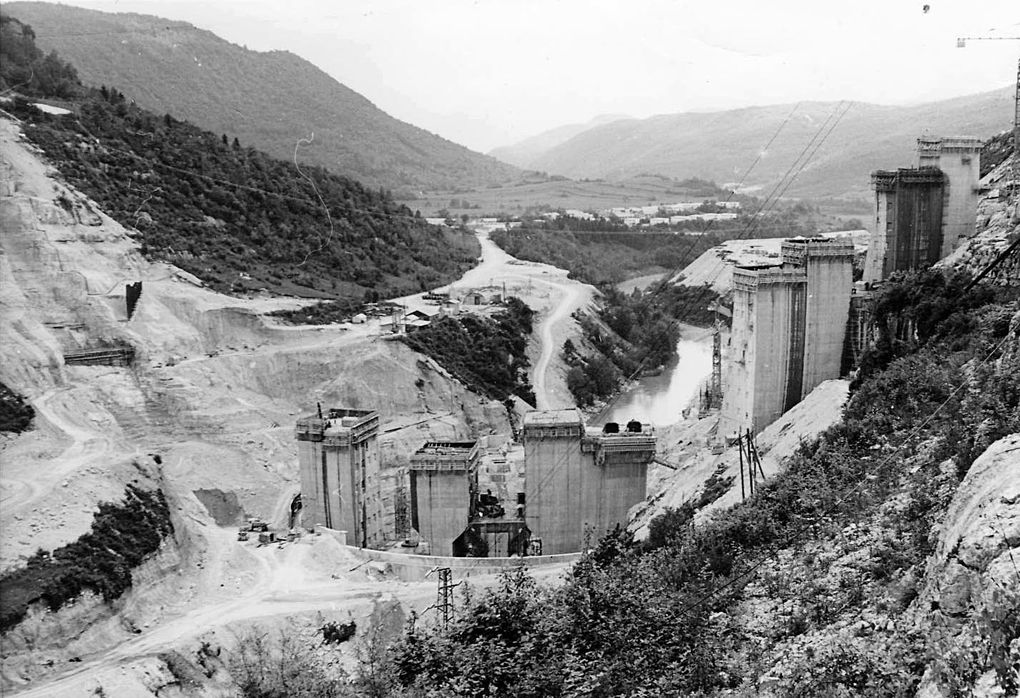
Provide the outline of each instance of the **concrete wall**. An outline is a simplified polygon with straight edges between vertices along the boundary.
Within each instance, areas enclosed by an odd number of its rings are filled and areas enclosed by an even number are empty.
[[[887,249],[894,237],[895,206],[896,198],[894,192],[877,191],[875,198],[875,210],[873,230],[869,239],[869,245],[866,255],[865,267],[862,280],[867,283],[873,283],[881,281],[885,278],[885,259]]]
[[[839,377],[841,372],[841,365],[853,283],[852,278],[852,250],[845,256],[816,256],[809,254],[807,265],[807,295],[805,340],[802,388],[796,399],[797,403],[823,381]]]
[[[306,441],[298,441],[299,472],[302,501],[302,526],[309,528],[328,525],[324,507],[324,489],[321,473],[321,443]]]
[[[795,239],[783,243],[783,265],[774,267],[736,268],[733,275],[734,299],[732,330],[725,357],[723,406],[720,417],[719,432],[726,437],[747,430],[758,432],[796,404],[820,383],[840,375],[852,283],[853,247],[848,241],[837,240]]]
[[[492,558],[470,558],[412,555],[383,551],[356,548],[348,546],[346,550],[356,559],[385,564],[401,581],[414,582],[426,579],[426,574],[438,567],[450,567],[454,579],[463,579],[475,576],[494,574],[522,565],[529,569],[539,569],[550,566],[572,564],[581,558],[580,552],[556,555],[545,555],[532,557]],[[435,573],[428,579],[435,579]]]
[[[413,496],[412,521],[417,521],[419,533],[422,539],[428,542],[433,553],[440,556],[453,556],[452,543],[465,529],[469,522],[469,477],[467,471],[443,471],[411,470],[409,474]]]
[[[588,523],[598,537],[618,523],[625,527],[629,521],[628,510],[645,499],[647,484],[647,462],[627,462],[628,459],[616,458],[607,458],[605,465],[600,468],[602,474],[600,485],[603,495],[600,499],[599,515]]]
[[[980,196],[977,190],[980,178],[980,156],[982,144],[979,138],[952,138],[918,139],[919,167],[937,167],[946,175],[945,196],[942,225],[943,231],[940,258],[946,257],[956,249],[961,239],[970,238],[974,233],[977,206]]]
[[[533,537],[541,537],[546,555],[580,551],[583,540],[582,497],[593,497],[593,483],[589,480],[587,492],[583,478],[585,458],[580,449],[580,425],[572,433],[559,437],[534,437],[525,432],[524,443],[526,470],[526,520]]]
[[[733,307],[732,328],[723,347],[722,382],[723,396],[718,431],[722,437],[735,433],[744,424],[748,424],[752,410],[754,390],[753,381],[753,356],[754,350],[751,340],[754,323],[752,313],[754,308],[753,297],[755,291],[735,286],[733,293]]]
[[[886,255],[886,278],[893,271],[903,271],[929,267],[940,259],[943,245],[943,187],[939,185],[905,182],[900,182],[895,193],[896,199],[895,242],[888,247]]]
[[[788,375],[790,363],[790,335],[794,320],[794,296],[803,294],[803,283],[769,283],[759,287],[755,300],[753,335],[750,339],[753,348],[749,353],[752,358],[752,388],[754,392],[751,411],[742,428],[749,428],[755,433],[779,417],[785,410]]]

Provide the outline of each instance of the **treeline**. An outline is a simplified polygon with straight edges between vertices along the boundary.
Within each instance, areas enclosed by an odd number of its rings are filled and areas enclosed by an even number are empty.
[[[603,232],[586,234],[582,231],[519,228],[506,231],[495,231],[489,235],[497,245],[513,256],[523,260],[547,263],[567,270],[571,278],[599,287],[616,284],[636,276],[674,268],[692,261],[705,251],[720,243],[721,239],[713,235],[692,236],[632,231]]]
[[[504,401],[513,394],[534,407],[535,397],[527,372],[530,363],[526,355],[527,342],[532,330],[533,310],[517,298],[511,297],[506,300],[506,308],[494,314],[491,318],[476,314],[464,314],[457,317],[444,317],[403,336],[403,340],[409,347],[431,357],[470,389],[496,400]]]
[[[83,91],[76,71],[73,66],[61,60],[55,52],[44,54],[35,44],[35,34],[32,28],[4,14],[0,14],[0,91],[15,91],[28,96],[70,99]]]
[[[101,503],[93,521],[90,531],[75,541],[49,553],[41,550],[28,560],[26,566],[6,572],[0,579],[0,630],[7,631],[19,623],[34,603],[41,602],[54,612],[90,589],[108,602],[118,598],[131,587],[133,569],[159,548],[163,540],[173,532],[169,511],[162,490],[144,490],[129,484],[126,489],[124,501],[119,503]]]
[[[213,134],[167,115],[159,117],[138,107],[121,93],[105,87],[86,90],[67,105],[74,113],[62,116],[47,115],[19,97],[9,110],[24,121],[23,133],[39,147],[68,182],[97,202],[106,213],[136,233],[146,258],[168,261],[198,276],[216,290],[238,292],[265,291],[310,297],[361,300],[368,289],[392,297],[448,283],[474,264],[480,249],[474,236],[429,225],[416,213],[395,203],[387,191],[375,191],[321,168],[277,160],[224,135]],[[3,67],[10,72],[25,67],[8,56]]]
[[[975,457],[993,442],[1020,429],[1020,335],[1009,326],[1020,305],[980,290],[976,295],[939,293],[941,307],[929,328],[899,355],[876,367],[856,385],[840,422],[803,447],[750,498],[695,525],[692,507],[671,511],[652,522],[652,537],[640,544],[620,530],[609,533],[576,565],[561,588],[541,588],[522,571],[506,575],[499,587],[468,598],[447,629],[416,624],[390,651],[387,678],[390,695],[631,696],[753,694],[766,682],[775,695],[912,696],[926,670],[962,695],[982,676],[1009,695],[1018,689],[1013,644],[1020,629],[1020,587],[999,590],[994,606],[976,606],[951,634],[936,626],[924,594],[928,561],[950,500]],[[925,315],[913,278],[884,290],[884,295],[906,300],[897,313]],[[960,282],[945,278],[943,288],[958,289]]]

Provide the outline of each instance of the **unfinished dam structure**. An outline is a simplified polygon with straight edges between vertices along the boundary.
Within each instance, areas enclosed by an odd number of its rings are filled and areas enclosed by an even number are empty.
[[[820,383],[840,375],[852,285],[853,243],[847,238],[814,237],[786,239],[781,246],[781,265],[737,267],[733,270],[733,313],[732,330],[723,360],[724,395],[718,432],[724,435],[750,430],[757,433],[797,403]]]
[[[618,524],[627,525],[629,509],[645,499],[647,470],[656,453],[656,434],[650,426],[637,422],[588,427],[579,409],[536,411],[525,414],[523,428],[523,478],[513,481],[522,491],[500,485],[496,494],[486,486],[501,483],[501,461],[486,453],[484,441],[427,441],[411,455],[405,465],[380,463],[378,411],[337,408],[296,420],[295,435],[298,441],[303,527],[311,529],[321,527],[345,532],[348,545],[452,557],[501,557],[578,552]]]
[[[449,556],[454,554],[454,541],[460,537],[470,523],[473,502],[477,496],[478,447],[476,441],[464,442],[427,442],[411,456],[408,468],[408,483],[410,507],[410,525],[428,543],[433,554]]]
[[[973,232],[979,195],[980,155],[982,144],[980,139],[965,137],[948,138],[921,138],[917,141],[918,167],[876,171],[872,173],[872,187],[875,192],[875,212],[873,232],[870,239],[863,279],[869,285],[883,281],[894,272],[926,268],[952,253],[961,241]]]
[[[590,533],[593,542],[617,524],[627,525],[629,508],[645,499],[647,469],[656,452],[656,436],[651,426],[633,420],[622,428],[617,423],[608,423],[600,428],[586,426],[579,409],[528,412],[524,417],[523,438],[526,468],[526,518],[533,539],[540,539],[542,554],[555,554],[580,551]]]
[[[361,547],[381,546],[386,540],[385,531],[393,526],[383,515],[379,450],[378,446],[379,414],[374,410],[337,408],[298,420],[295,431],[298,447],[303,525],[308,528],[319,526],[348,532],[348,542]]]

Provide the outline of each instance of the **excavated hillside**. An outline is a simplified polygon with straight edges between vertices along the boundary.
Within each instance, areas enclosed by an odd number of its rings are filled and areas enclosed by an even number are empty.
[[[381,450],[385,459],[399,460],[429,439],[455,439],[510,430],[504,406],[472,394],[437,365],[399,342],[380,340],[378,322],[355,326],[297,327],[272,324],[265,312],[299,306],[302,300],[285,298],[239,299],[213,293],[173,266],[147,262],[125,230],[79,193],[58,181],[10,120],[0,120],[0,224],[4,230],[0,259],[0,380],[30,400],[37,412],[32,430],[0,440],[0,530],[0,571],[19,567],[36,549],[53,550],[88,532],[98,502],[120,500],[128,482],[165,491],[176,534],[134,574],[134,591],[111,607],[90,596],[56,613],[35,612],[4,640],[3,685],[8,688],[59,669],[70,657],[93,656],[142,630],[219,603],[248,584],[267,593],[265,573],[283,563],[233,544],[229,525],[248,514],[285,528],[292,498],[298,491],[294,420],[322,405],[376,408],[382,416]],[[96,349],[133,351],[131,365],[68,365],[67,354]],[[319,541],[308,554],[344,566],[340,549]],[[141,298],[130,320],[126,311],[125,284],[142,282]],[[201,629],[204,615],[188,627]]]

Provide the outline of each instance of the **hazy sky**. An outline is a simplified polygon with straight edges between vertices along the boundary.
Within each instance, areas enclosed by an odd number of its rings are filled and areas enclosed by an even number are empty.
[[[681,0],[251,0],[73,0],[70,4],[107,11],[138,12],[186,21],[255,50],[286,49],[306,58],[392,115],[477,150],[486,151],[563,124],[585,121],[604,113],[644,117],[659,114],[811,100],[847,99],[900,105],[979,92],[1014,84],[1020,41],[980,41],[956,49],[957,36],[1020,36],[1020,0],[844,0],[723,0],[692,2]]]

